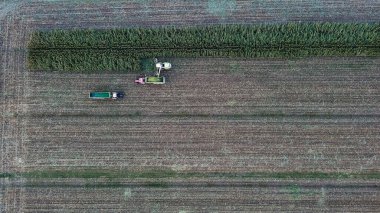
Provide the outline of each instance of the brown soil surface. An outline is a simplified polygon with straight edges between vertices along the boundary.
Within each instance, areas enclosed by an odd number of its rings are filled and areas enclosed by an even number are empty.
[[[1,1],[0,6],[0,95],[1,173],[23,172],[38,169],[74,166],[103,166],[117,168],[143,168],[167,167],[180,171],[287,171],[362,172],[379,170],[380,82],[379,58],[315,58],[294,60],[242,59],[167,59],[174,65],[169,74],[169,83],[163,86],[139,86],[132,83],[136,75],[116,74],[69,74],[29,71],[26,64],[27,44],[31,31],[61,28],[155,27],[165,25],[185,26],[239,23],[281,23],[293,21],[379,22],[380,3],[374,0],[356,1],[331,0],[298,2],[273,0],[269,1],[225,1],[221,0],[173,1],[161,1],[145,0],[104,2],[100,1]],[[171,186],[167,188],[131,187],[121,188],[49,187],[23,187],[25,180],[1,178],[0,212],[78,211],[87,213],[97,209],[103,212],[132,211],[225,211],[306,211],[376,211],[379,207],[379,181],[369,184],[359,180],[348,187],[339,181],[331,185],[311,180],[304,184],[296,181],[279,185],[266,180],[263,185],[248,186],[240,183],[233,186]],[[119,101],[92,101],[87,98],[88,92],[97,89],[125,90],[126,98]],[[20,187],[8,186],[19,182]]]

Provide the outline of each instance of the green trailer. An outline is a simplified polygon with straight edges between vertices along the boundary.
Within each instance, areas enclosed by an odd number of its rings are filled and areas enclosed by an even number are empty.
[[[140,84],[165,84],[165,77],[163,76],[158,76],[160,77],[154,76],[147,76],[145,77],[140,77],[135,80],[135,83]]]
[[[89,98],[94,99],[118,99],[123,97],[123,93],[121,92],[90,92],[89,94]]]

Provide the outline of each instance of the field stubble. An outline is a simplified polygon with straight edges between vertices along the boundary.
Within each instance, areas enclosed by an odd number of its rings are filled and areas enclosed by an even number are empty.
[[[170,76],[171,83],[159,88],[138,87],[130,84],[135,75],[90,75],[29,72],[26,68],[26,45],[31,31],[61,28],[101,28],[172,25],[181,26],[254,22],[261,23],[275,23],[289,21],[339,21],[378,22],[379,3],[373,0],[361,1],[327,1],[303,1],[296,5],[297,12],[290,12],[293,3],[288,1],[281,5],[276,1],[239,1],[217,10],[213,6],[218,1],[134,1],[94,2],[74,3],[70,1],[21,1],[16,11],[10,12],[9,7],[1,7],[1,69],[1,172],[21,172],[50,167],[97,165],[115,167],[149,167],[168,166],[180,170],[217,170],[240,171],[254,168],[263,171],[309,170],[356,172],[378,170],[379,166],[379,110],[379,58],[321,58],[293,61],[198,59],[199,65],[191,59],[173,59],[172,63],[176,66]],[[229,211],[233,208],[250,211],[294,209],[313,206],[317,209],[373,211],[378,209],[378,181],[366,188],[360,188],[361,180],[354,187],[320,188],[320,197],[307,197],[295,202],[291,201],[304,189],[293,186],[285,187],[286,193],[279,187],[273,189],[267,186],[253,192],[245,188],[185,188],[183,193],[176,188],[96,189],[44,187],[38,188],[19,188],[7,187],[8,179],[1,179],[0,209],[9,212],[33,212],[44,209],[50,212],[60,209],[90,211],[94,208],[112,212],[125,208],[164,211],[192,210],[210,200],[214,206],[210,209]],[[105,88],[124,89],[127,93],[126,100],[118,102],[91,102],[86,98],[88,90]],[[233,118],[192,116],[210,113],[220,115],[253,114],[245,118],[238,116]],[[287,115],[306,114],[310,116],[293,117]],[[273,116],[265,117],[269,107]],[[222,88],[218,81],[230,86]],[[317,117],[319,113],[332,117]],[[226,73],[230,79],[220,77]],[[252,206],[257,201],[264,204]],[[102,112],[105,116],[94,116]]]
[[[377,165],[379,114],[379,90],[378,59],[362,58],[315,58],[292,61],[280,60],[190,59],[170,59],[175,66],[169,75],[171,82],[162,87],[133,85],[134,75],[124,74],[86,75],[74,74],[30,73],[28,85],[33,88],[25,100],[29,110],[24,116],[29,120],[27,129],[29,149],[26,165],[30,169],[73,165],[82,166],[147,167],[180,167],[186,170],[215,171],[317,171],[342,171],[346,172],[365,171],[376,171]],[[118,101],[94,101],[87,98],[87,92],[104,87],[126,91],[126,99]],[[231,64],[240,68],[232,71]]]
[[[324,185],[321,186],[309,184],[303,185],[296,183],[274,183],[269,185],[254,184],[249,187],[241,186],[217,186],[169,187],[165,188],[143,187],[108,188],[97,188],[57,187],[53,188],[39,187],[29,188],[26,192],[26,202],[30,204],[25,210],[28,212],[57,209],[64,209],[74,211],[91,211],[99,209],[106,212],[141,211],[147,212],[216,211],[228,212],[233,211],[280,211],[285,208],[294,211],[317,211],[321,210],[340,211],[375,211],[380,206],[374,205],[374,199],[379,196],[379,191],[369,185],[360,187],[356,184],[353,189],[352,186],[344,184],[332,184],[328,186]],[[275,198],[272,194],[276,194]]]

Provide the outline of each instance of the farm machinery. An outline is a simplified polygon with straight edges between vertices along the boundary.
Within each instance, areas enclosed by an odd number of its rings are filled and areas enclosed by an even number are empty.
[[[119,99],[124,97],[124,93],[122,92],[90,92],[89,94],[89,98],[94,99],[112,99],[114,100]]]
[[[155,68],[157,69],[156,73],[152,75],[142,75],[138,77],[135,81],[135,83],[140,84],[165,84],[165,76],[161,76],[161,71],[164,70],[168,70],[171,68],[171,64],[168,62],[158,62],[158,60],[156,59],[154,59],[155,64]]]

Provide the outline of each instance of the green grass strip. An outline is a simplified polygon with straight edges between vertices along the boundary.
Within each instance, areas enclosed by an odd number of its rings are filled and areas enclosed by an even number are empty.
[[[223,25],[203,27],[190,27],[176,28],[172,27],[158,28],[139,28],[96,30],[64,30],[40,31],[33,33],[29,45],[28,63],[31,70],[56,70],[74,72],[105,72],[109,71],[128,72],[134,72],[141,71],[144,66],[140,59],[156,57],[271,57],[295,58],[315,56],[380,56],[380,24],[350,23],[290,23],[288,24],[254,25]]]
[[[151,179],[174,178],[210,178],[247,179],[263,178],[286,179],[380,179],[380,172],[356,173],[332,172],[300,172],[296,171],[284,172],[248,172],[240,173],[218,172],[178,172],[170,169],[152,170],[138,171],[118,170],[96,169],[74,169],[70,170],[48,170],[34,171],[16,174],[12,174],[6,173],[0,174],[0,178],[13,178],[17,177],[30,178],[42,178],[46,179],[59,178],[111,178],[109,179],[118,178],[129,178],[133,179],[140,178]]]
[[[0,173],[0,178],[14,178],[16,175],[12,173]]]

